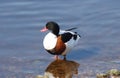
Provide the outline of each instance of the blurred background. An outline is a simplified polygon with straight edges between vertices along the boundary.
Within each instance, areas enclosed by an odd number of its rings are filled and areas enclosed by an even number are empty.
[[[42,43],[42,41],[44,37],[47,33],[41,33],[39,30],[43,28],[48,21],[54,21],[58,23],[61,27],[61,29],[66,29],[72,27],[77,27],[80,29],[73,30],[78,32],[82,37],[76,47],[69,53],[67,57],[69,60],[73,60],[79,63],[80,63],[79,74],[80,77],[84,77],[95,78],[95,74],[100,72],[104,72],[108,70],[108,69],[115,68],[120,69],[120,25],[120,1],[118,0],[73,0],[75,1],[69,0],[59,0],[61,1],[55,0],[19,0],[21,1],[13,0],[2,0],[4,1],[0,1],[0,78],[35,78],[33,77],[39,74],[43,74],[48,64],[53,61],[53,55],[51,55],[44,50]]]

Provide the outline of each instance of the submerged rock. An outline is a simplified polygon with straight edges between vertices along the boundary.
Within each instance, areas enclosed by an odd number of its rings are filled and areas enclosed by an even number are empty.
[[[36,78],[43,78],[45,77],[41,75],[37,75]]]
[[[107,72],[108,73],[102,74],[97,74],[97,78],[120,78],[120,71],[116,69],[112,69]]]

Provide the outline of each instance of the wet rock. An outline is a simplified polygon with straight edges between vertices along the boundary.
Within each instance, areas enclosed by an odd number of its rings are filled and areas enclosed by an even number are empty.
[[[37,75],[36,78],[43,78],[45,77],[41,75]]]
[[[112,69],[107,72],[108,73],[102,74],[97,74],[97,78],[120,78],[120,71],[116,69]]]

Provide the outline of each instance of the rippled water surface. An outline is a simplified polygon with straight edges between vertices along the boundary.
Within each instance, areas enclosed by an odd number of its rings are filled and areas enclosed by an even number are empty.
[[[69,53],[67,57],[69,60],[73,60],[81,64],[80,68],[79,69],[79,76],[84,78],[87,77],[95,78],[95,74],[99,72],[104,72],[108,70],[108,69],[115,68],[120,69],[120,14],[120,1],[118,0],[71,0],[67,1],[61,0],[43,0],[45,1],[37,0],[19,0],[21,1],[13,0],[2,0],[4,1],[0,1],[0,78],[31,78],[29,77],[35,78],[33,77],[39,74],[43,74],[45,69],[49,63],[53,61],[53,56],[47,53],[44,49],[42,43],[42,41],[46,33],[42,33],[38,31],[49,21],[54,21],[58,22],[61,27],[61,29],[66,29],[70,27],[78,27],[79,29],[73,31],[77,31],[82,37],[79,42],[77,46]]]

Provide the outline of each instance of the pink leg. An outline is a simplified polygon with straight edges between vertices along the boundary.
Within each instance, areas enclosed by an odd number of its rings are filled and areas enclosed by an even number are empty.
[[[60,59],[58,55],[55,55],[54,58],[56,60]]]

